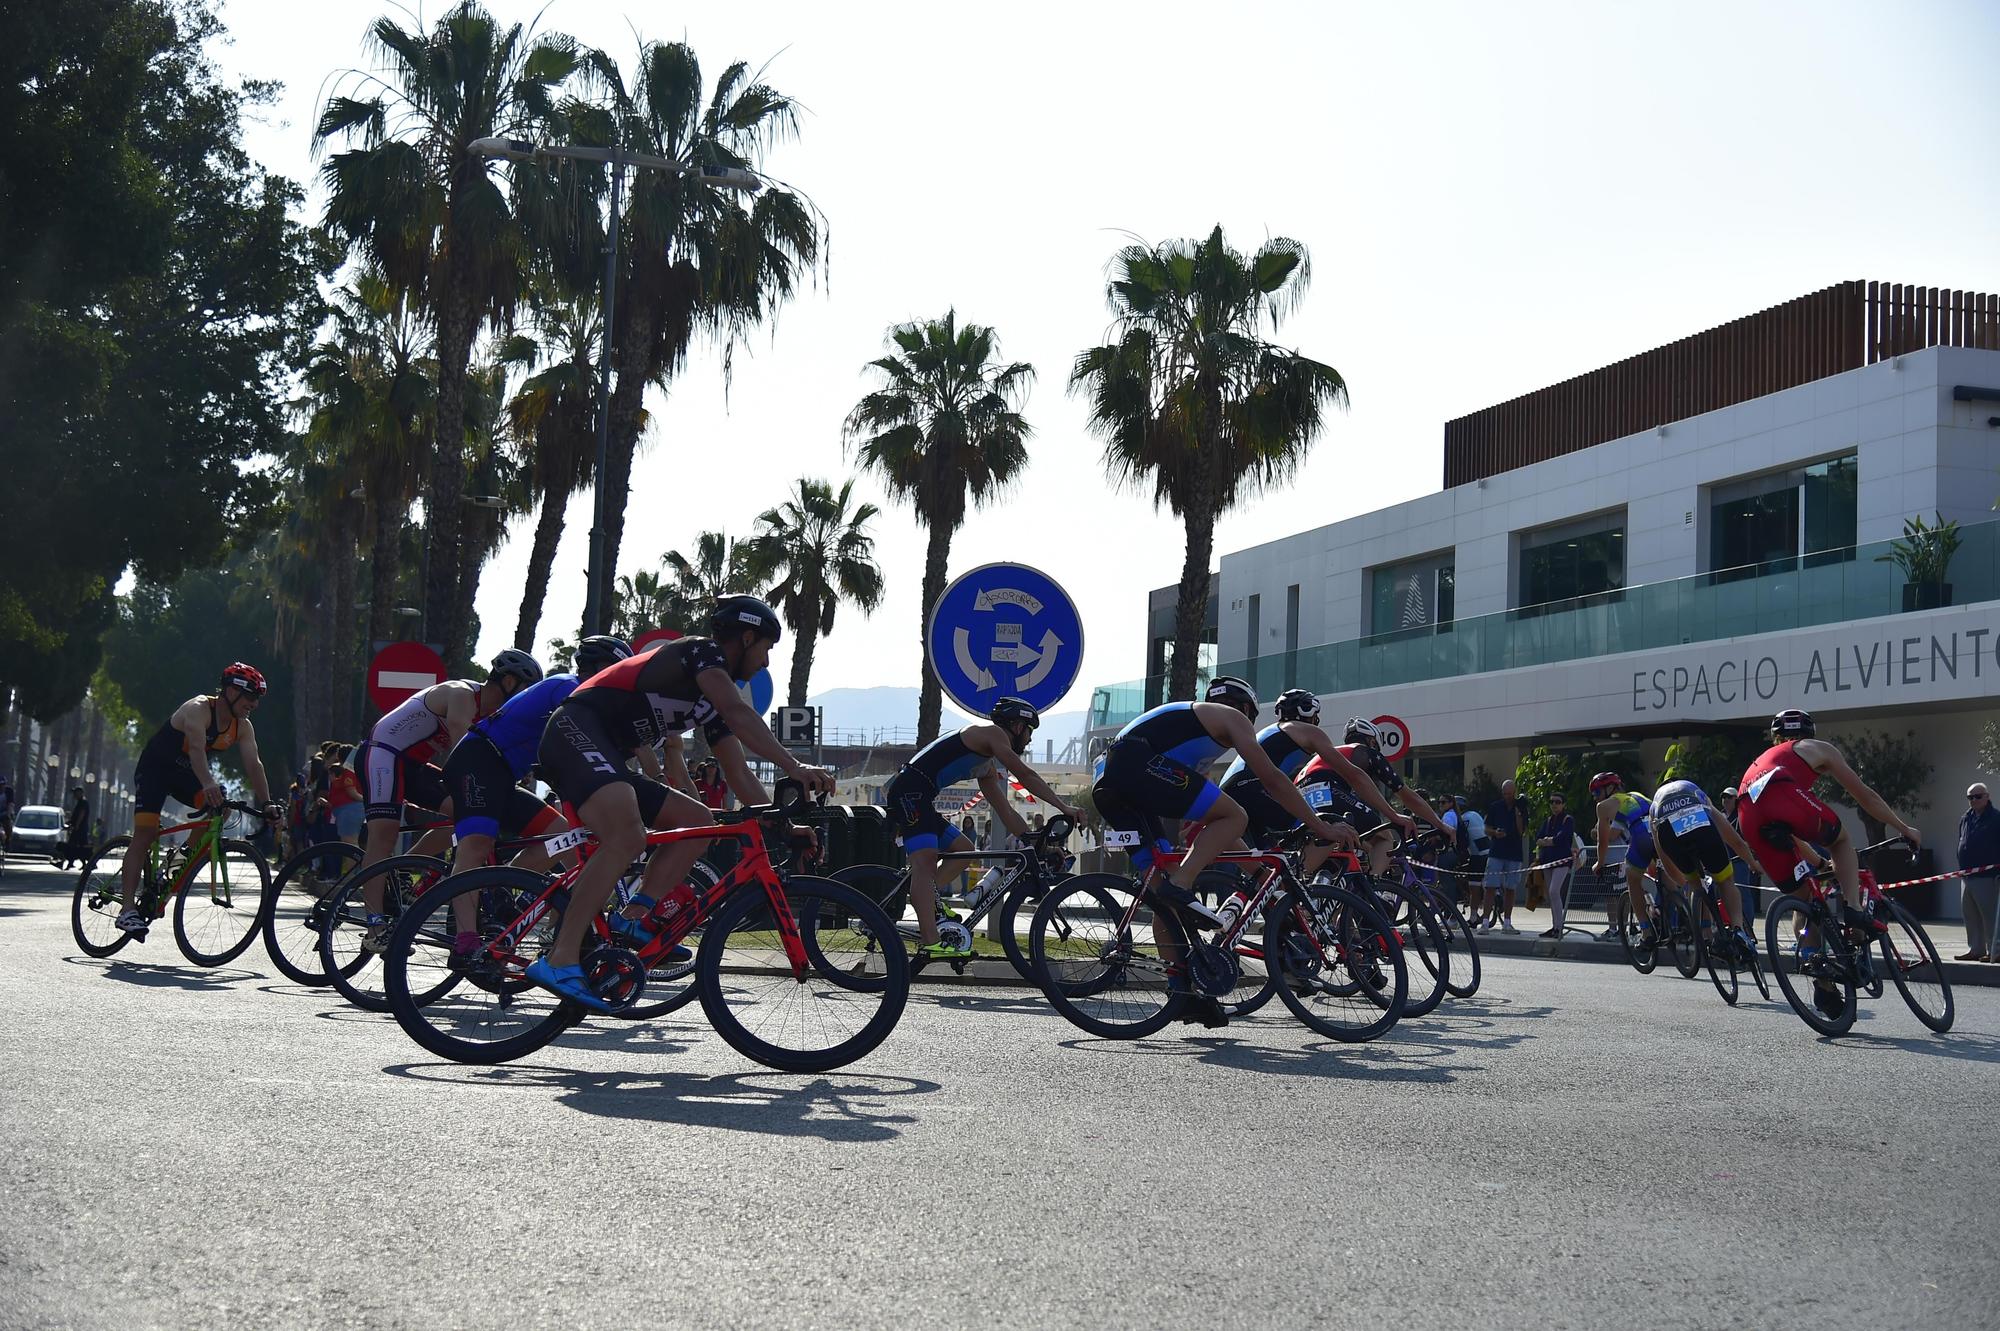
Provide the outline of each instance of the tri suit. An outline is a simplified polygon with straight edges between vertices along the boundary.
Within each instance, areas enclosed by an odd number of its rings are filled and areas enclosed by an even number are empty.
[[[1225,772],[1219,789],[1244,808],[1248,817],[1246,842],[1255,845],[1278,833],[1291,830],[1299,825],[1300,820],[1285,809],[1248,768],[1246,760],[1239,755]],[[1266,727],[1258,733],[1258,746],[1288,780],[1296,777],[1311,756],[1285,731],[1285,723],[1280,722]]]
[[[1653,840],[1649,821],[1652,805],[1646,797],[1629,791],[1616,791],[1611,797],[1617,806],[1611,819],[1612,823],[1624,829],[1627,837],[1627,848],[1623,862],[1643,872],[1650,866],[1657,853]]]
[[[1796,741],[1786,741],[1768,748],[1750,765],[1739,784],[1738,827],[1766,873],[1780,890],[1787,890],[1802,875],[1806,866],[1791,838],[1795,836],[1815,844],[1828,845],[1838,837],[1842,825],[1836,812],[1811,792],[1819,774],[1795,752]]]
[[[151,737],[141,752],[134,774],[134,826],[158,828],[162,809],[168,797],[192,807],[199,803],[202,787],[194,772],[185,734],[169,719]],[[204,747],[208,753],[218,753],[234,745],[241,729],[238,719],[230,715],[224,725],[218,697],[204,698],[209,712]]]
[[[1385,821],[1380,813],[1365,801],[1330,764],[1315,755],[1298,775],[1296,783],[1317,816],[1324,820],[1346,822],[1358,831],[1368,831]],[[1385,798],[1399,794],[1405,787],[1393,764],[1372,746],[1356,743],[1337,745],[1337,751],[1374,783]]]
[[[998,769],[995,760],[968,747],[962,730],[934,740],[902,766],[883,794],[888,817],[905,853],[948,848],[961,836],[934,807],[940,791],[958,782],[976,778]]]
[[[448,756],[443,769],[444,784],[452,800],[456,836],[482,835],[492,837],[534,835],[555,819],[555,812],[521,785],[536,762],[540,743],[551,714],[582,682],[573,674],[552,674],[516,694],[493,713],[475,722]]]
[[[1111,828],[1140,838],[1131,851],[1132,865],[1144,872],[1157,852],[1173,849],[1162,820],[1199,821],[1221,796],[1221,789],[1203,773],[1229,747],[1209,734],[1189,702],[1173,702],[1148,710],[1120,729],[1095,767],[1093,797],[1099,813]]]
[[[376,721],[368,740],[357,746],[350,760],[362,783],[366,821],[401,821],[405,803],[436,809],[448,798],[443,773],[432,761],[443,751],[449,737],[442,715],[428,706],[427,699],[432,686],[414,693]],[[456,681],[478,692],[481,687],[477,680]]]
[[[1675,780],[1663,785],[1653,796],[1650,823],[1659,854],[1691,878],[1706,873],[1718,886],[1733,882],[1732,854],[1714,823],[1724,816],[1716,810],[1699,786],[1688,780]]]
[[[696,680],[709,669],[729,671],[721,647],[709,638],[683,638],[666,642],[617,663],[582,682],[553,709],[539,743],[538,762],[542,776],[567,802],[579,809],[600,790],[614,783],[633,787],[643,820],[651,826],[669,796],[666,785],[629,769],[626,764],[641,747],[651,747],[698,724],[711,747],[731,732]]]

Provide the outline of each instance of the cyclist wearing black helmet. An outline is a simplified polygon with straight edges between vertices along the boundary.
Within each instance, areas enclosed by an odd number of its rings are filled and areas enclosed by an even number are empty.
[[[968,778],[976,780],[988,807],[1013,836],[1027,837],[1029,826],[1009,804],[1006,773],[1075,822],[1080,812],[1056,794],[1024,758],[1040,720],[1038,709],[1023,699],[1008,696],[995,702],[987,723],[975,723],[934,740],[905,763],[883,793],[887,814],[908,859],[911,899],[922,935],[919,956],[934,960],[960,960],[971,953],[939,941],[936,914],[936,888],[940,855],[970,847],[966,839],[939,814],[934,804],[941,791]]]
[[[453,749],[474,722],[544,677],[540,663],[530,654],[510,647],[495,655],[486,680],[447,680],[419,690],[376,721],[368,740],[358,746],[351,760],[364,790],[365,818],[363,869],[391,856],[401,834],[405,803],[451,812],[442,772],[433,760]],[[387,884],[375,875],[362,888],[368,926],[361,945],[369,951],[380,951],[392,923],[383,912]],[[426,834],[412,847],[412,854],[436,853],[449,835],[439,828]]]
[[[1278,721],[1258,732],[1257,739],[1266,756],[1287,778],[1293,778],[1315,757],[1340,778],[1381,821],[1394,823],[1408,836],[1415,822],[1395,812],[1362,770],[1341,753],[1330,735],[1319,726],[1320,706],[1316,696],[1304,689],[1289,689],[1274,703]],[[1300,820],[1281,807],[1250,771],[1240,755],[1225,773],[1220,790],[1243,807],[1250,822],[1246,844],[1261,844],[1274,834],[1295,828]],[[1332,852],[1333,844],[1309,846],[1303,858],[1301,878],[1307,880]],[[1343,845],[1356,846],[1355,829],[1344,822],[1333,822]]]
[[[596,1011],[609,1009],[587,986],[578,960],[582,942],[620,877],[644,850],[647,831],[712,824],[713,813],[695,797],[632,771],[627,764],[639,752],[698,724],[713,745],[729,735],[814,793],[832,792],[833,778],[824,770],[806,767],[781,745],[737,689],[768,665],[771,648],[783,635],[779,619],[767,604],[753,596],[730,596],[718,601],[707,621],[711,636],[668,641],[603,670],[578,686],[552,713],[538,749],[540,771],[596,837],[600,848],[578,875],[559,933],[547,952],[527,969],[525,978]],[[666,848],[647,862],[642,893],[633,900],[641,916],[683,880],[707,843],[692,839]],[[637,928],[637,919],[618,924],[627,933]]]

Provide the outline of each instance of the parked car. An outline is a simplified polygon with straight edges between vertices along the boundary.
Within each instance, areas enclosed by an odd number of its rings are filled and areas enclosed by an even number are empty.
[[[64,840],[64,816],[62,808],[46,805],[26,805],[15,814],[13,834],[9,844],[9,850],[53,855]]]

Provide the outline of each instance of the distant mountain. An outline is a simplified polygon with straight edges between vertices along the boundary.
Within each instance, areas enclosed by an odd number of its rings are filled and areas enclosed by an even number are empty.
[[[809,695],[808,704],[821,708],[828,736],[841,742],[912,742],[915,738],[920,691],[915,687],[879,686],[868,688],[836,688]],[[1083,728],[1087,712],[1083,709],[1047,714],[1036,736],[1035,750],[1042,753],[1045,741],[1053,741],[1058,752]],[[947,701],[942,712],[943,727],[951,729],[969,724],[971,720]]]

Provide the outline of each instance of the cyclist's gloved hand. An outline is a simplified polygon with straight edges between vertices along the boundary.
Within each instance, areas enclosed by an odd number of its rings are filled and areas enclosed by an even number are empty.
[[[206,809],[213,809],[218,807],[225,801],[225,793],[219,785],[209,785],[203,787],[200,793],[200,807]]]
[[[282,821],[284,813],[283,806],[275,802],[268,802],[261,807],[262,816],[268,824],[275,824]]]

